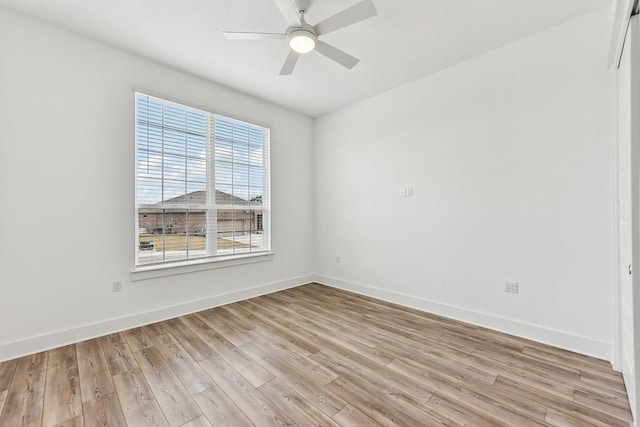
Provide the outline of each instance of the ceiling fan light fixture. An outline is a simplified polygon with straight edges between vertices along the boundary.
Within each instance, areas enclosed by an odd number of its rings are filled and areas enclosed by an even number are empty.
[[[310,52],[314,49],[316,45],[317,39],[316,35],[309,31],[305,29],[299,29],[291,32],[288,37],[289,43],[290,48],[296,52],[302,54]]]
[[[311,5],[315,0],[273,0],[285,19],[289,24],[284,33],[244,32],[223,32],[225,38],[233,40],[248,40],[287,39],[290,49],[280,72],[281,76],[291,75],[301,54],[304,54],[315,51],[347,69],[352,69],[360,60],[323,41],[318,40],[319,37],[376,16],[377,12],[372,0],[362,0],[358,3],[339,12],[327,18],[313,26],[306,23],[305,16]]]

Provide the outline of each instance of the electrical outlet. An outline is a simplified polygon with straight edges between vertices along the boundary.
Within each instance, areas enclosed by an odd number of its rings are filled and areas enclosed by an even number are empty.
[[[341,262],[341,258],[340,256],[336,256],[336,258],[335,262],[339,264]]]
[[[504,285],[504,292],[518,294],[519,292],[519,283],[517,282],[506,281]]]
[[[122,291],[122,281],[114,281],[112,284],[112,291],[114,292],[118,292]]]

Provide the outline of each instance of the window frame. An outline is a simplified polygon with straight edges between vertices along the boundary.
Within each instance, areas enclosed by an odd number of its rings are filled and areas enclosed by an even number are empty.
[[[131,280],[137,280],[196,271],[271,260],[273,256],[271,249],[271,186],[270,141],[271,128],[212,112],[194,105],[173,100],[164,96],[160,97],[150,93],[134,90],[134,153],[135,157],[134,174],[134,220],[135,224],[134,245],[134,266],[131,272]],[[158,209],[169,208],[165,199],[155,204],[139,203],[138,182],[139,178],[138,167],[138,129],[139,123],[138,96],[152,98],[162,103],[174,104],[182,108],[194,110],[206,115],[207,121],[206,152],[207,150],[206,167],[207,182],[206,187],[207,199],[204,203],[206,218],[210,218],[210,211],[216,217],[214,232],[216,254],[209,253],[209,243],[207,243],[205,255],[191,258],[171,260],[164,259],[158,262],[140,263],[140,210],[152,208]],[[215,153],[216,145],[215,124],[217,120],[240,124],[244,126],[258,128],[263,132],[262,147],[262,191],[260,205],[251,205],[250,195],[247,205],[218,204],[216,184],[215,176],[216,157]],[[248,211],[261,212],[262,249],[252,252],[218,253],[217,215],[219,211],[229,211]],[[171,206],[170,209],[184,210],[194,209],[186,203],[182,205]],[[207,223],[207,240],[211,231]],[[163,231],[163,237],[167,234]]]

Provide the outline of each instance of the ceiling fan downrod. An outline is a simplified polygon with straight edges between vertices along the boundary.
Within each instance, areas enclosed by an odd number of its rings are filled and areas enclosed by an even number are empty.
[[[304,14],[308,12],[308,11],[311,6],[311,1],[309,0],[294,0],[294,4],[298,13],[301,17],[305,15]]]

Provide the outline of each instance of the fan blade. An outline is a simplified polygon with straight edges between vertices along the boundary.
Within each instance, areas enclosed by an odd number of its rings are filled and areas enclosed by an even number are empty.
[[[360,60],[346,53],[341,50],[319,40],[316,45],[315,50],[332,60],[345,67],[351,70]]]
[[[290,50],[289,54],[286,59],[284,64],[281,70],[280,75],[288,75],[292,74],[296,64],[299,57],[298,53],[292,50]]]
[[[318,23],[314,28],[318,36],[326,34],[375,16],[377,15],[377,11],[372,1],[373,0],[365,0],[332,16]]]
[[[274,39],[285,39],[287,34],[271,33],[265,33],[243,32],[223,32],[224,37],[231,40],[251,40]]]
[[[276,5],[287,22],[289,26],[296,27],[300,26],[301,22],[296,10],[291,0],[273,0]]]

